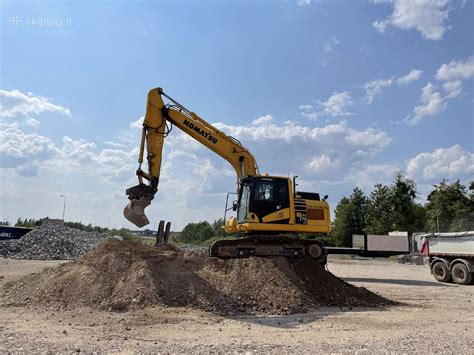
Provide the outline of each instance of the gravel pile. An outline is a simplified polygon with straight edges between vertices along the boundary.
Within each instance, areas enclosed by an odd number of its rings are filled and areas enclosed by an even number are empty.
[[[257,258],[222,260],[197,253],[187,253],[169,244],[155,247],[136,242],[119,241],[111,239],[76,260],[53,268],[49,268],[38,274],[29,275],[16,282],[5,285],[5,299],[7,303],[19,305],[29,304],[71,308],[81,305],[102,309],[119,310],[158,305],[165,306],[197,308],[221,314],[281,314],[298,313],[322,306],[377,307],[394,303],[363,288],[350,285],[322,268],[318,262],[311,258],[296,259],[274,258]]]
[[[28,233],[19,240],[14,240],[0,241],[0,255],[18,259],[55,260],[60,260],[73,259],[81,256],[93,249],[106,240],[107,236],[103,234],[94,232],[87,232],[72,228],[63,225],[62,221],[56,220],[43,220],[43,224],[38,228]]]

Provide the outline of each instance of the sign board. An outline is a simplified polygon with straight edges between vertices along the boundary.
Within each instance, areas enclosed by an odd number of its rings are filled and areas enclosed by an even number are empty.
[[[0,241],[16,239],[19,239],[24,235],[32,230],[31,228],[15,227],[4,226],[0,226]]]

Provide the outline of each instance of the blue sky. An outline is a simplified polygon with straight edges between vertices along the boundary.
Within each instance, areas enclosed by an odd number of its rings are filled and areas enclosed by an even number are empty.
[[[473,101],[474,55],[474,10],[472,1],[426,0],[402,1],[209,1],[117,2],[1,1],[0,121],[2,138],[0,149],[2,188],[1,219],[14,220],[18,217],[59,217],[62,211],[61,193],[68,197],[66,218],[105,226],[130,227],[120,213],[127,200],[122,191],[135,182],[136,151],[139,141],[136,123],[144,113],[147,90],[160,85],[172,96],[205,119],[238,138],[254,153],[262,171],[278,174],[299,174],[301,188],[329,194],[332,205],[358,185],[369,193],[375,182],[390,183],[395,171],[402,170],[417,181],[421,200],[432,184],[444,178],[466,182],[474,177],[474,116]],[[235,189],[235,176],[229,165],[175,130],[166,143],[161,188],[148,213],[153,220],[168,219],[178,229],[190,221],[211,220],[222,216],[225,192]]]

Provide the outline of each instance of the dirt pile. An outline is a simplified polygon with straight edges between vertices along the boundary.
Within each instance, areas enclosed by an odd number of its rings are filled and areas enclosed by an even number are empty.
[[[256,258],[229,260],[225,261],[192,253],[185,253],[170,245],[157,248],[136,242],[109,240],[80,258],[55,268],[47,269],[39,274],[30,275],[16,282],[5,285],[3,300],[11,304],[53,304],[68,308],[79,304],[99,308],[122,310],[153,305],[193,307],[219,313],[257,313],[278,314],[302,312],[320,306],[378,306],[390,304],[391,302],[365,289],[348,284],[326,271],[313,259],[288,260],[284,258]]]
[[[53,220],[43,219],[40,227],[28,233],[18,240],[14,240],[0,241],[0,255],[6,256],[11,258],[43,260],[66,260],[76,258],[86,253],[96,247],[107,239],[106,235],[99,233],[82,231],[77,229],[64,226],[62,220]]]

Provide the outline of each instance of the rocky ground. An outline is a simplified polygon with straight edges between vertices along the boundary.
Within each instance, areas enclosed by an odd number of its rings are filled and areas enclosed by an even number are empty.
[[[107,236],[103,234],[94,232],[87,232],[64,226],[62,220],[52,220],[44,219],[41,226],[28,233],[18,240],[12,240],[0,241],[0,256],[5,256],[11,258],[41,260],[63,260],[76,258],[84,254],[93,249],[106,240]]]
[[[221,315],[196,309],[159,306],[122,312],[112,312],[79,306],[68,310],[42,306],[0,306],[0,352],[58,352],[96,351],[111,352],[198,352],[223,351],[340,353],[365,351],[371,353],[391,352],[402,353],[471,353],[474,346],[472,331],[474,323],[474,286],[463,286],[437,283],[432,277],[427,266],[403,265],[387,261],[353,260],[346,261],[329,259],[329,270],[349,283],[365,287],[381,296],[404,303],[396,306],[380,308],[323,307],[306,313],[286,315]],[[61,262],[0,259],[0,287],[7,282],[18,279],[26,274],[56,265]]]

